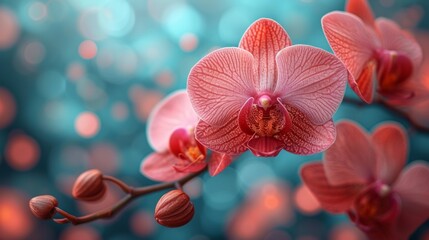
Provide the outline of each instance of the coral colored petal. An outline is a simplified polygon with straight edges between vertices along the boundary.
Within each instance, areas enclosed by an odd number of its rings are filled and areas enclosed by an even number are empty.
[[[152,180],[157,181],[165,182],[174,181],[179,179],[189,174],[190,173],[180,172],[176,171],[173,167],[175,160],[176,162],[176,157],[170,153],[167,152],[163,153],[153,153],[146,157],[142,162],[140,170],[143,175]]]
[[[207,166],[207,163],[202,159],[203,160],[199,161],[192,162],[188,159],[180,159],[178,157],[174,163],[173,168],[178,172],[188,173],[192,173],[197,172],[201,170]],[[202,158],[206,157],[204,156],[202,156]]]
[[[413,122],[414,123],[419,126],[423,128],[429,129],[429,110],[428,112],[429,106],[429,98],[427,100],[420,101],[420,102],[413,105],[408,113],[408,114]],[[429,93],[428,92],[428,97],[429,97]]]
[[[376,18],[376,24],[381,35],[382,43],[384,48],[388,50],[395,50],[404,54],[412,60],[413,64],[413,70],[417,71],[422,61],[423,55],[422,49],[415,39],[413,38],[411,34],[406,31],[401,29],[396,23],[388,19],[384,18]]]
[[[364,23],[373,28],[374,28],[375,24],[375,21],[373,13],[371,8],[367,0],[349,0],[346,6],[346,11],[355,15],[359,17]]]
[[[280,51],[277,56],[277,61],[279,77],[277,86],[274,94],[281,97],[282,101],[295,107],[308,116],[311,121],[316,124],[322,124],[330,120],[337,109],[343,98],[347,81],[347,71],[339,59],[333,55],[321,49],[309,46],[301,45],[294,45]]]
[[[401,236],[405,239],[413,232],[415,231],[417,227],[429,219],[429,168],[429,164],[426,162],[421,161],[417,162],[413,162],[400,176],[394,188],[397,191],[401,198],[402,208],[398,223],[398,230]]]
[[[187,128],[194,128],[198,122],[198,118],[193,109],[187,94],[185,90],[180,90],[171,94],[158,104],[150,114],[147,125],[147,134],[149,143],[154,150],[158,152],[163,152],[167,150],[169,145],[169,139],[174,130],[180,127]]]
[[[302,169],[300,174],[303,181],[313,194],[320,203],[322,207],[327,211],[334,213],[340,213],[345,212],[350,209],[352,205],[355,198],[361,190],[363,185],[344,185],[334,186],[329,183],[326,177],[324,167],[322,163],[318,162],[314,163],[305,164]]]
[[[367,103],[371,103],[373,101],[375,86],[374,88],[375,82],[374,80],[376,73],[377,64],[375,60],[369,60],[365,65],[360,75],[356,81],[357,84],[353,90],[358,93],[359,97]],[[351,75],[349,75],[349,81],[350,83],[350,79]]]
[[[213,151],[230,154],[239,154],[247,150],[245,143],[253,136],[243,133],[238,125],[237,114],[236,114],[223,125],[218,127],[212,126],[202,120],[198,124],[196,130],[196,139],[203,145],[209,149]]]
[[[263,18],[256,21],[250,26],[244,34],[240,42],[239,47],[249,51],[254,57],[254,69],[256,77],[254,79],[254,85],[259,92],[272,92],[276,86],[277,76],[277,71],[275,61],[276,54],[282,49],[292,44],[286,31],[276,22],[270,19]]]
[[[387,123],[382,125],[375,130],[372,137],[372,141],[376,150],[377,154],[377,167],[378,175],[377,179],[381,179],[384,183],[388,184],[392,184],[396,179],[400,173],[406,162],[407,158],[407,139],[406,134],[402,127],[399,125],[391,123]]]
[[[374,150],[369,137],[364,130],[355,123],[347,121],[344,121],[337,124],[337,137],[335,142],[325,153],[324,161],[327,177],[330,183],[334,185],[363,183],[374,180],[375,174],[374,166],[376,165],[376,154]]]
[[[219,174],[220,173],[233,162],[234,158],[232,155],[224,154],[225,153],[212,152],[212,154],[209,162],[208,165],[209,174],[212,176],[215,176]]]
[[[254,75],[252,67],[253,61],[253,56],[248,52],[239,48],[222,48],[209,54],[199,61],[192,69],[188,78],[188,91],[193,107],[201,119],[212,125],[218,126],[223,124],[235,114],[239,112],[242,105],[252,96],[256,93],[252,83]]]
[[[367,86],[367,83],[363,84],[359,84],[361,73],[374,56],[374,51],[379,48],[380,44],[374,31],[372,30],[363,23],[361,19],[350,13],[338,12],[333,12],[325,15],[322,19],[322,27],[326,37],[331,47],[336,55],[344,64],[351,75],[349,78],[349,83],[351,87],[362,100],[369,102],[367,89],[363,94],[358,86],[360,85]]]
[[[327,121],[324,125],[316,125],[311,122],[304,114],[297,109],[289,106],[286,106],[288,112],[291,118],[292,124],[290,129],[282,133],[279,137],[284,143],[284,149],[295,154],[306,155],[318,153],[327,149],[335,140],[336,131],[334,124],[332,120]]]
[[[284,143],[272,137],[258,137],[250,140],[247,145],[254,155],[260,157],[273,157],[277,156],[284,146]]]

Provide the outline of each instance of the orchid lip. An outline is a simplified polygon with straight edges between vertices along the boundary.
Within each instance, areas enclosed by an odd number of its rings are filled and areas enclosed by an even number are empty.
[[[171,153],[177,157],[177,161],[173,163],[176,167],[182,171],[187,170],[185,169],[194,165],[205,164],[206,152],[206,148],[201,145],[195,138],[194,133],[194,128],[178,128],[171,134],[170,139],[170,149]]]
[[[398,85],[405,81],[412,75],[413,71],[413,65],[411,59],[406,55],[402,53],[397,51],[385,50],[377,50],[376,54],[378,62],[377,76],[379,80],[379,87],[381,92],[387,92],[398,87]]]

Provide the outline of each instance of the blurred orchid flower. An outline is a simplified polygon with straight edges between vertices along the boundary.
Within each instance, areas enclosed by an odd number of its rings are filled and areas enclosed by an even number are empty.
[[[339,12],[337,11],[326,14],[322,19],[322,28],[329,43],[335,54],[342,60],[349,72],[349,84],[356,94],[365,102],[371,103],[374,97],[374,90],[376,90],[380,96],[389,99],[401,99],[406,100],[412,97],[417,86],[412,85],[408,87],[409,81],[420,65],[422,60],[422,50],[411,34],[403,30],[394,22],[388,19],[382,18],[374,19],[372,11],[366,0],[349,0],[346,6],[346,12]],[[376,74],[377,86],[374,87],[375,82],[374,77]]]
[[[268,19],[259,19],[250,26],[244,34],[238,47],[221,48],[207,55],[192,68],[188,78],[188,91],[192,105],[201,120],[196,127],[196,139],[211,150],[231,154],[239,154],[249,149],[257,156],[270,157],[275,156],[283,149],[296,154],[313,154],[324,150],[332,144],[335,138],[335,128],[331,118],[337,109],[344,95],[347,73],[342,63],[333,55],[323,50],[309,46],[301,45],[292,46],[287,32],[275,21]]]
[[[344,121],[337,124],[337,140],[326,152],[323,162],[316,162],[305,165],[301,171],[302,180],[308,187],[319,201],[324,209],[333,213],[340,213],[347,212],[351,220],[371,239],[384,240],[406,239],[417,227],[429,218],[429,165],[424,162],[414,162],[401,173],[406,162],[407,152],[407,142],[405,132],[399,125],[388,123],[381,125],[370,135],[353,122]]]
[[[147,177],[156,181],[174,181],[191,173],[200,171],[207,166],[207,149],[198,142],[195,138],[194,131],[195,127],[198,122],[198,118],[191,105],[187,93],[183,90],[179,90],[169,95],[155,107],[150,116],[147,125],[147,132],[149,143],[156,152],[151,154],[144,159],[141,165],[141,172]],[[213,152],[208,165],[210,174],[213,176],[219,173],[232,162],[233,157],[229,155]]]

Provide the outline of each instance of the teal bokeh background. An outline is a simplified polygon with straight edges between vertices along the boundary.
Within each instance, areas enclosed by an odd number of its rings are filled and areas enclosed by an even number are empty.
[[[95,207],[76,203],[70,196],[72,181],[82,172],[91,168],[100,168],[106,173],[117,177],[132,185],[138,186],[154,184],[140,174],[140,161],[152,151],[146,138],[145,122],[152,107],[170,92],[186,87],[186,78],[192,66],[207,53],[219,47],[237,46],[243,33],[252,22],[261,17],[272,18],[286,29],[294,44],[308,44],[331,51],[320,28],[320,19],[327,12],[344,9],[344,0],[273,0],[269,1],[227,0],[181,0],[177,1],[169,0],[23,0],[0,2],[0,60],[0,126],[0,239],[188,239],[199,240],[232,238],[240,232],[234,216],[254,199],[253,194],[267,194],[254,186],[275,186],[276,192],[285,190],[277,200],[286,206],[281,219],[271,224],[261,236],[266,239],[350,239],[343,236],[361,237],[342,215],[328,215],[310,203],[301,207],[299,201],[307,202],[307,195],[299,195],[299,167],[305,162],[321,159],[321,154],[310,156],[299,156],[283,152],[274,159],[256,158],[247,152],[227,170],[215,178],[205,175],[191,183],[190,192],[196,207],[196,215],[191,223],[179,229],[167,229],[155,224],[152,216],[154,207],[162,192],[139,199],[112,220],[95,222],[81,227],[60,226],[48,221],[40,221],[28,214],[27,201],[34,195],[51,194],[57,197],[62,208],[79,215]],[[429,2],[425,0],[381,0],[370,2],[376,15],[394,19],[420,36],[429,34]],[[398,121],[408,129],[408,122],[379,106],[358,107],[343,103],[333,119],[353,119],[369,130],[384,121]],[[410,135],[409,160],[429,160],[429,135],[413,131]],[[429,239],[429,224],[427,223],[413,235],[413,239]],[[113,193],[105,202],[119,197]],[[347,95],[354,96],[348,89]]]

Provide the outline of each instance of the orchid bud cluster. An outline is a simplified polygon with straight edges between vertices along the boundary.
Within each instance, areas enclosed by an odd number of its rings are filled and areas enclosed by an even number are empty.
[[[33,215],[41,219],[51,219],[61,224],[70,222],[74,224],[79,224],[92,221],[101,218],[110,218],[130,201],[137,197],[161,190],[171,188],[177,188],[179,189],[169,191],[161,197],[156,206],[154,216],[156,221],[161,225],[168,227],[179,227],[188,223],[194,217],[194,207],[188,195],[181,190],[181,186],[207,169],[203,169],[199,172],[188,175],[183,178],[171,183],[163,183],[151,186],[136,188],[131,187],[118,179],[111,176],[103,175],[101,171],[96,169],[92,169],[80,174],[73,186],[72,195],[75,199],[83,201],[92,202],[99,201],[106,195],[107,189],[106,181],[113,183],[127,194],[118,204],[102,211],[81,217],[76,217],[59,208],[57,199],[49,195],[43,195],[32,198],[28,204]],[[53,217],[57,213],[65,218],[59,219]]]

